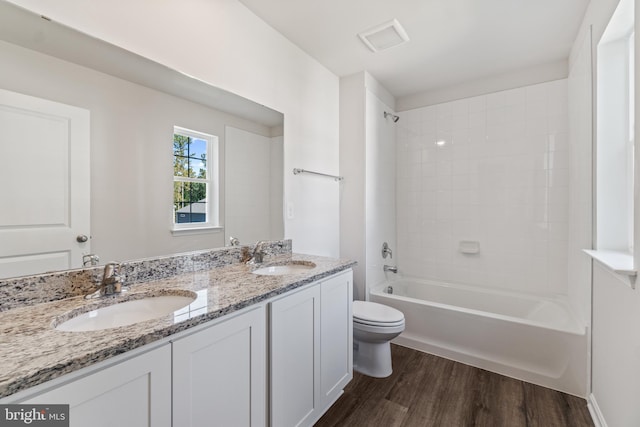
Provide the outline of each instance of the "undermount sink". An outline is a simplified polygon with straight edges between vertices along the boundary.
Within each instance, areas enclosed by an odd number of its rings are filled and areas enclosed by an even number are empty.
[[[316,267],[315,263],[303,261],[294,261],[285,264],[279,265],[275,265],[263,267],[252,271],[253,274],[262,275],[286,275],[290,274],[299,273]]]
[[[124,302],[117,303],[92,310],[82,312],[74,316],[73,312],[62,317],[73,316],[59,323],[54,321],[55,329],[62,331],[75,332],[93,331],[129,325],[164,316],[180,309],[192,303],[198,297],[194,292],[186,291],[181,291],[173,293],[134,299],[130,299]]]

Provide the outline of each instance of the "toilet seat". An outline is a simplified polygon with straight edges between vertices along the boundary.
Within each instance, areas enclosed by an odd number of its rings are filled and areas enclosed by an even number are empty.
[[[396,322],[383,322],[365,321],[358,319],[354,317],[353,322],[360,325],[365,325],[369,326],[385,328],[386,327],[391,327],[404,326],[404,323],[405,325],[404,319],[400,321]]]
[[[354,336],[358,336],[358,331],[365,332],[378,335],[378,339],[386,337],[390,334],[395,335],[399,334],[404,331],[405,327],[404,321],[398,324],[381,326],[368,324],[366,323],[354,322],[353,326],[354,332]]]
[[[352,306],[353,312],[353,321],[360,324],[383,327],[394,327],[404,325],[404,316],[402,312],[394,308],[373,302],[365,301],[354,301]]]

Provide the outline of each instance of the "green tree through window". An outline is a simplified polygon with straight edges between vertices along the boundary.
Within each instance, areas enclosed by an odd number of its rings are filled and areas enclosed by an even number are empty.
[[[174,128],[173,148],[174,172],[174,193],[173,197],[174,211],[174,224],[189,223],[202,223],[209,222],[208,215],[209,187],[210,179],[207,166],[209,159],[210,142],[211,136],[181,129],[182,128]]]

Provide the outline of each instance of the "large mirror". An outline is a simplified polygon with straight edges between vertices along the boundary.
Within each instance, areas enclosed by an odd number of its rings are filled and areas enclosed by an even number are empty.
[[[0,124],[0,157],[3,161],[0,221],[0,278],[79,267],[85,254],[98,254],[101,264],[113,260],[130,260],[225,246],[233,239],[247,245],[262,239],[283,239],[283,117],[281,113],[54,22],[5,1],[0,1]],[[58,248],[53,241],[65,241],[66,247]]]

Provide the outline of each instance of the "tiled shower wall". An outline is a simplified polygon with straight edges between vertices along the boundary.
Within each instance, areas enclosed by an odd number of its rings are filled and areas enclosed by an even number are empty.
[[[402,275],[488,287],[542,294],[567,293],[567,266],[569,187],[567,80],[560,80],[411,110],[402,113],[397,129],[397,209],[398,265]],[[478,254],[464,254],[458,249],[461,241],[478,241],[480,250]]]

